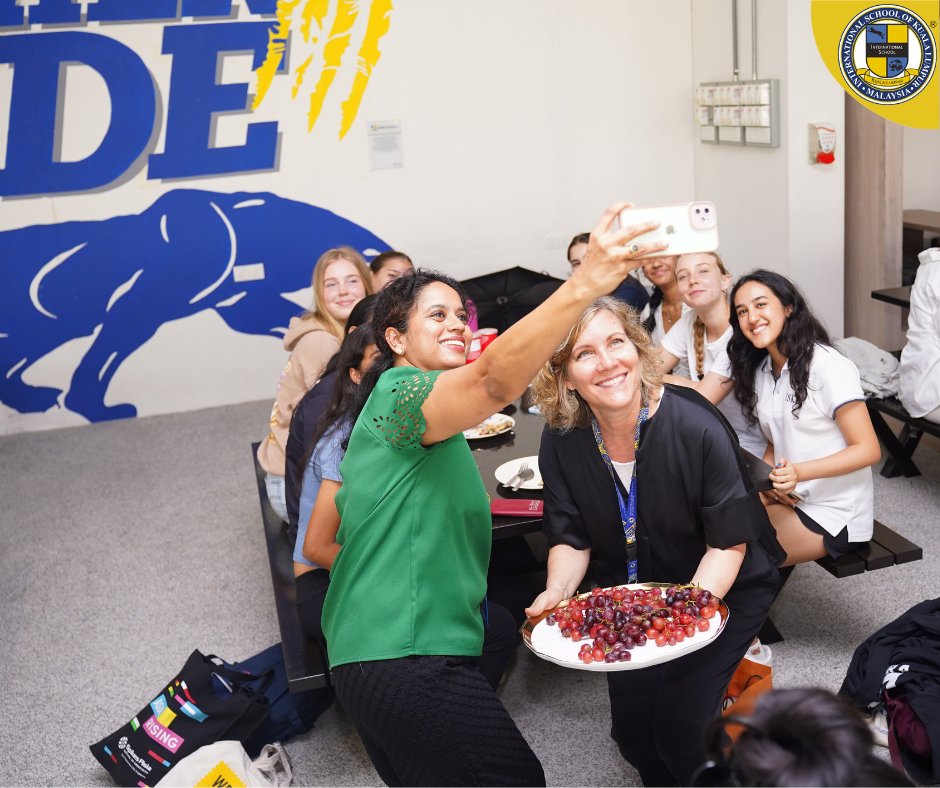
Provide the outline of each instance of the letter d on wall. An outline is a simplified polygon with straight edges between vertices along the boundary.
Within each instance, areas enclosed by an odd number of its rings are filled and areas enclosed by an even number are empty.
[[[0,36],[0,61],[13,65],[13,85],[10,111],[6,166],[0,173],[0,196],[43,194],[89,190],[111,183],[129,168],[147,146],[154,125],[156,97],[152,78],[144,63],[131,49],[108,37],[84,32],[55,32]],[[64,99],[59,90],[61,66],[67,63],[79,63],[91,67],[102,77],[109,91],[111,104],[110,124],[103,140],[95,152],[79,162],[55,161],[58,109],[58,102]],[[87,107],[88,112],[103,111],[95,107]]]

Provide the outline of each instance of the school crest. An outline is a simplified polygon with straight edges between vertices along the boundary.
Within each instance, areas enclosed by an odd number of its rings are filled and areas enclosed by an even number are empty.
[[[840,67],[847,86],[857,95],[866,101],[878,104],[900,104],[913,98],[929,83],[935,69],[935,44],[932,30],[918,15],[906,8],[894,5],[882,5],[869,8],[855,16],[846,26],[840,39]]]

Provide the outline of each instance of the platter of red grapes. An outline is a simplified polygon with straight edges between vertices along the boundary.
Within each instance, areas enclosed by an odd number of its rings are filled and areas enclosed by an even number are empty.
[[[565,601],[554,609],[527,620],[522,629],[523,641],[539,657],[566,667],[592,671],[616,671],[643,668],[669,661],[704,647],[721,633],[729,616],[727,604],[699,586],[658,583],[646,583],[599,588]]]

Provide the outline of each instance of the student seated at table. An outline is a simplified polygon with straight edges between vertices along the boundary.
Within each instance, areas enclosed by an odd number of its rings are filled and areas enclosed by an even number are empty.
[[[390,250],[377,255],[370,263],[373,291],[377,293],[392,281],[402,276],[414,273],[414,264],[408,255],[400,251]]]
[[[292,414],[285,449],[285,500],[289,523],[296,532],[298,525],[298,510],[304,469],[312,448],[310,440],[322,413],[330,398],[336,379],[336,366],[340,354],[336,353],[328,362],[321,377],[296,405]],[[375,294],[363,298],[351,310],[344,329],[344,338],[358,326],[371,322]]]
[[[683,254],[677,258],[674,270],[679,294],[689,308],[662,339],[660,371],[665,374],[673,372],[683,361],[691,371],[691,381],[678,375],[667,375],[666,382],[693,387],[719,408],[733,428],[742,447],[756,456],[762,456],[766,447],[766,439],[757,426],[748,422],[739,404],[730,396],[732,385],[726,349],[732,334],[727,294],[731,283],[731,276],[717,252]]]
[[[650,301],[640,314],[640,320],[650,334],[654,344],[659,345],[667,332],[678,322],[680,318],[689,308],[682,299],[675,276],[675,266],[678,258],[674,255],[645,258],[641,269],[644,275],[653,285]],[[689,378],[690,374],[687,361],[681,358],[670,372],[674,375]]]
[[[613,295],[628,304],[638,312],[642,312],[649,302],[650,297],[643,285],[633,274],[626,276],[613,292]],[[573,237],[568,246],[567,257],[572,273],[579,266],[587,249],[590,236],[590,233],[579,233]]]
[[[351,247],[339,247],[327,251],[317,260],[312,273],[313,304],[310,310],[291,320],[284,338],[284,348],[290,352],[290,356],[279,378],[275,400],[271,411],[268,436],[260,443],[257,455],[258,462],[264,470],[267,496],[276,514],[283,520],[288,521],[285,488],[285,447],[293,410],[303,396],[321,376],[328,361],[338,350],[345,323],[354,305],[372,290],[369,270],[362,256]]]
[[[765,495],[768,513],[787,556],[786,566],[818,559],[828,554],[834,558],[870,540],[873,527],[873,485],[871,465],[880,459],[880,448],[867,409],[856,366],[832,346],[826,331],[810,309],[800,291],[786,278],[768,270],[757,270],[740,278],[732,290],[732,336],[728,348],[735,396],[750,423],[757,423],[769,441],[763,459],[774,468],[770,475],[774,489]]]
[[[684,785],[704,758],[703,735],[706,724],[718,713],[731,677],[762,624],[781,582],[777,566],[784,556],[740,458],[735,435],[713,406],[689,388],[661,384],[657,351],[634,313],[616,298],[604,297],[589,306],[535,380],[534,397],[547,421],[538,458],[544,485],[544,529],[550,547],[546,588],[525,612],[532,617],[550,609],[577,592],[592,558],[598,560],[600,585],[655,581],[696,585],[725,600],[732,612],[720,637],[707,647],[674,661],[637,670],[607,673],[613,736],[624,758],[638,770],[644,785]]]
[[[583,308],[596,296],[613,290],[636,265],[634,257],[663,250],[662,244],[644,244],[638,237],[655,225],[609,229],[624,204],[611,205],[597,225],[580,268],[544,302],[496,338],[473,364],[466,364],[470,334],[463,286],[445,275],[421,270],[393,282],[379,294],[372,325],[380,354],[358,389],[361,406],[341,469],[344,481],[335,499],[341,521],[323,616],[334,689],[352,719],[381,778],[389,785],[543,785],[545,777],[539,762],[492,688],[474,666],[481,653],[487,568],[492,540],[492,519],[485,489],[463,432],[518,398]]]
[[[708,732],[707,745],[709,758],[692,777],[691,786],[908,786],[913,785],[904,775],[874,755],[872,733],[858,712],[826,689],[806,687],[771,691],[758,699],[752,714],[744,717],[733,716],[714,721]],[[726,730],[729,726],[743,726],[735,743],[729,745]]]
[[[902,351],[900,363],[900,388],[899,397],[906,410],[913,416],[940,423],[940,248],[932,248],[919,253],[920,264],[911,292],[906,345]]]

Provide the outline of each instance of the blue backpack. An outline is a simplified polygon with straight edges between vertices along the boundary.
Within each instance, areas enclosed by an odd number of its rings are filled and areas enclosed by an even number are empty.
[[[259,685],[270,672],[274,677],[263,691],[270,708],[270,716],[243,746],[251,758],[257,757],[263,745],[275,742],[284,742],[311,729],[319,716],[331,706],[334,695],[333,688],[329,687],[293,693],[289,692],[286,668],[284,661],[281,643],[279,642],[249,658],[231,665],[234,669],[258,676]]]

